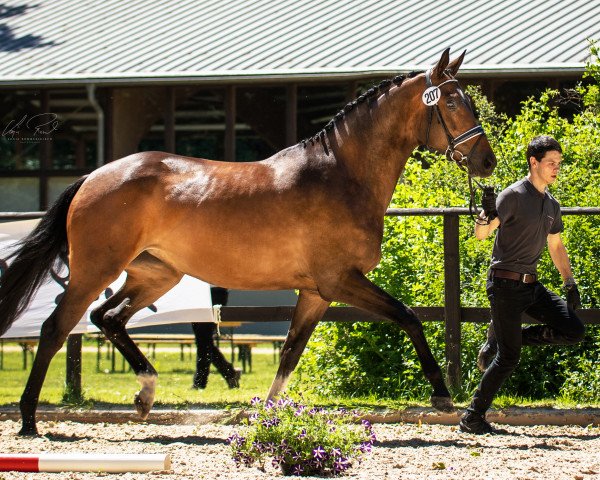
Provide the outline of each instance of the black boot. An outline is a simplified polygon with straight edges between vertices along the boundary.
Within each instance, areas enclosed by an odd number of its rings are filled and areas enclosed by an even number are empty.
[[[494,331],[493,324],[490,322],[487,332],[487,337],[486,341],[483,345],[479,351],[477,359],[477,364],[478,368],[481,372],[485,372],[495,357],[497,353],[498,349],[497,342]]]

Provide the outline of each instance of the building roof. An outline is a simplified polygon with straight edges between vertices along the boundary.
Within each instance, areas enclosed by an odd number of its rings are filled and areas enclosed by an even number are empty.
[[[63,83],[102,83],[210,80],[294,79],[379,74],[425,68],[433,64],[447,46],[456,54],[467,48],[467,57],[461,71],[463,75],[524,75],[534,73],[581,73],[589,56],[588,38],[600,40],[600,2],[585,0],[456,0],[451,3],[432,0],[131,0],[5,0],[0,7],[0,85]]]

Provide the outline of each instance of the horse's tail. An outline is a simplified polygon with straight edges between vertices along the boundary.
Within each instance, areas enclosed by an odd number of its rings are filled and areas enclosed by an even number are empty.
[[[60,256],[66,258],[68,242],[67,238],[66,223],[69,207],[74,197],[87,177],[82,177],[66,189],[42,218],[37,226],[28,236],[16,243],[16,250],[11,253],[7,259],[14,259],[0,277],[0,337],[4,334],[28,306],[31,300]]]

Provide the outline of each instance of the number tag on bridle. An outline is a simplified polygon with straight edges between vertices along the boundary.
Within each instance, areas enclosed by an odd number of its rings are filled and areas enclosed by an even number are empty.
[[[432,86],[427,88],[422,95],[422,100],[424,104],[428,106],[432,106],[437,104],[439,100],[441,95],[440,90],[437,86]]]

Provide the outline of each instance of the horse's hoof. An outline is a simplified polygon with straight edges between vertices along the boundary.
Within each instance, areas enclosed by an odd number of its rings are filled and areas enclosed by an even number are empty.
[[[39,434],[35,425],[31,426],[23,426],[18,433],[19,436],[25,436],[30,437],[39,436]]]
[[[456,408],[453,403],[451,397],[439,396],[431,396],[431,402],[432,406],[437,410],[448,413],[456,412]]]
[[[143,400],[140,394],[142,392],[137,392],[134,397],[134,404],[137,412],[140,416],[142,420],[146,420],[152,408],[153,402],[148,402]]]

